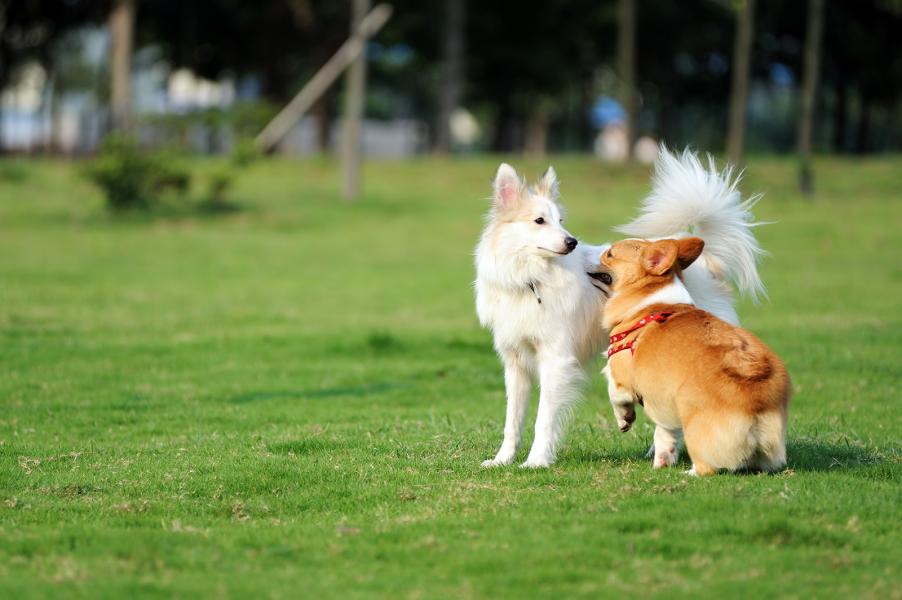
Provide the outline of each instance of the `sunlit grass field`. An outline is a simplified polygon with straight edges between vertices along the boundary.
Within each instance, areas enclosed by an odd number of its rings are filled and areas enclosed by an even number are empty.
[[[474,316],[472,254],[498,158],[367,163],[364,198],[352,206],[338,199],[339,172],[334,162],[276,160],[257,164],[241,175],[232,197],[244,210],[219,216],[110,217],[76,163],[6,161],[0,172],[0,597],[229,597],[390,598],[675,597],[902,598],[902,463],[902,389],[902,158],[817,161],[817,198],[803,201],[795,191],[795,164],[790,158],[752,158],[742,189],[765,194],[755,216],[772,223],[757,231],[770,255],[761,266],[770,301],[739,306],[743,322],[786,359],[795,387],[789,427],[789,469],[777,475],[728,475],[690,480],[682,468],[655,472],[644,457],[653,429],[642,416],[629,434],[618,433],[598,376],[576,414],[558,464],[547,470],[479,469],[500,443],[504,406],[501,368]],[[571,232],[594,243],[612,239],[611,227],[628,220],[649,183],[648,168],[603,166],[587,158],[555,157]],[[507,157],[533,179],[548,164]]]

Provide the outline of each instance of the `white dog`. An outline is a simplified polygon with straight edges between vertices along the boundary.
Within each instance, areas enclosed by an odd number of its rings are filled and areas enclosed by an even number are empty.
[[[609,338],[601,323],[603,306],[609,294],[610,275],[599,266],[600,253],[608,247],[580,244],[564,227],[555,172],[550,167],[536,185],[529,189],[511,166],[502,163],[495,177],[491,211],[476,251],[476,304],[480,323],[493,331],[495,348],[503,363],[507,402],[503,442],[494,459],[483,462],[485,467],[511,464],[516,456],[533,381],[539,380],[540,396],[533,444],[523,467],[544,467],[552,464],[563,437],[567,411],[579,397],[588,368]],[[688,151],[678,157],[662,149],[657,162],[654,188],[637,219],[620,230],[632,236],[650,239],[691,233],[705,239],[705,252],[685,273],[685,283],[696,305],[731,323],[738,323],[728,279],[733,281],[741,291],[754,295],[763,289],[755,266],[761,250],[751,232],[750,209],[756,198],[742,203],[729,169],[719,174],[711,163],[707,169]]]

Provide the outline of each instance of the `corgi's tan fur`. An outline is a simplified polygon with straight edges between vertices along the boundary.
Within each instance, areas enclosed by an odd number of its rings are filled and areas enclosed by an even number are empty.
[[[615,335],[629,329],[651,313],[672,313],[664,323],[652,322],[629,333],[624,341],[632,343],[632,349],[611,354],[608,361],[609,395],[622,431],[628,429],[635,417],[634,402],[642,403],[649,418],[657,424],[654,467],[669,466],[676,461],[678,431],[682,430],[695,475],[709,475],[721,470],[778,470],[786,464],[785,435],[791,388],[788,373],[781,359],[750,332],[726,322],[693,305],[681,281],[681,274],[701,253],[705,243],[698,237],[654,241],[626,240],[613,244],[599,262],[613,274],[613,293],[604,310],[604,325]]]

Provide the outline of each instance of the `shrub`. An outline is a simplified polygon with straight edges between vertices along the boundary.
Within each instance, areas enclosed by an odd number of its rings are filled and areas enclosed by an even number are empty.
[[[130,210],[147,210],[157,203],[166,191],[173,190],[179,195],[184,195],[190,185],[190,174],[176,165],[171,157],[158,152],[150,153],[143,153],[132,138],[119,135],[110,135],[105,139],[98,157],[87,169],[87,176],[104,191],[108,208],[115,212]]]

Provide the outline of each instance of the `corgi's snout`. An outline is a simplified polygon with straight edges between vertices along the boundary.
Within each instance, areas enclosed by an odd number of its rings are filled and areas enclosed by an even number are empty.
[[[568,236],[564,241],[564,243],[568,253],[572,252],[576,248],[578,244],[578,240],[572,236]]]

